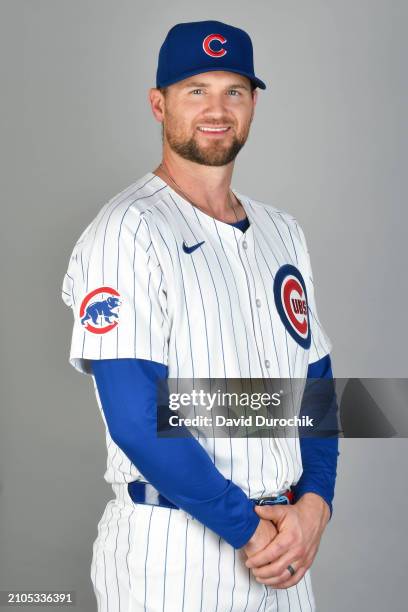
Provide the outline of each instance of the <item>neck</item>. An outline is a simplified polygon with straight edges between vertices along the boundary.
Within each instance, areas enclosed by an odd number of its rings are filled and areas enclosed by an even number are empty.
[[[218,218],[231,217],[232,222],[237,220],[232,208],[233,205],[238,215],[243,216],[239,211],[240,206],[235,197],[230,194],[230,186],[233,168],[233,162],[224,166],[207,166],[191,162],[171,153],[163,156],[162,166],[160,165],[153,171],[174,190],[179,192],[177,185],[186,194],[191,201],[210,214],[215,213]]]

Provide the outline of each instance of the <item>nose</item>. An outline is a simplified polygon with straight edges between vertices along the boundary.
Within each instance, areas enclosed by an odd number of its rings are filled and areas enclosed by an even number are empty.
[[[206,95],[206,106],[209,112],[218,118],[223,116],[228,105],[228,99],[225,93],[217,93],[213,92]]]

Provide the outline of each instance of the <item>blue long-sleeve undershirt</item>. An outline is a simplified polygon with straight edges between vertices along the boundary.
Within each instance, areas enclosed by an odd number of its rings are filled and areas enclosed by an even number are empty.
[[[330,511],[330,518],[332,517],[334,492],[337,472],[338,445],[337,402],[334,389],[334,384],[323,385],[309,379],[333,379],[330,355],[327,355],[320,360],[309,365],[307,377],[309,381],[315,383],[309,386],[312,391],[308,391],[308,380],[306,384],[302,413],[307,413],[321,419],[320,429],[322,437],[313,436],[309,437],[300,436],[300,445],[303,468],[303,472],[298,482],[293,488],[296,502],[306,493],[315,493],[321,496],[328,504]]]
[[[221,474],[199,442],[193,436],[173,438],[157,437],[157,380],[167,378],[167,367],[162,364],[141,359],[92,360],[92,368],[103,410],[111,437],[143,475],[160,493],[226,540],[235,548],[240,548],[246,544],[256,530],[260,519],[254,510],[254,505],[240,488]]]

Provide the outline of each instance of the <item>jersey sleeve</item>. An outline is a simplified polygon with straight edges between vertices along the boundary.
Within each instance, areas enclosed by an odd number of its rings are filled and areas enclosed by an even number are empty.
[[[167,291],[164,277],[144,215],[136,210],[122,214],[115,214],[105,223],[97,218],[80,238],[73,251],[63,283],[62,294],[63,301],[72,309],[74,320],[69,361],[80,373],[92,374],[90,360],[126,358],[140,358],[168,365],[168,347],[169,325],[167,310]]]
[[[296,227],[303,247],[302,252],[302,264],[304,272],[304,279],[306,288],[310,329],[311,331],[311,343],[309,353],[309,364],[316,362],[331,352],[333,347],[332,342],[319,319],[317,308],[313,274],[311,263],[310,255],[306,241],[305,235],[300,225],[296,222]]]

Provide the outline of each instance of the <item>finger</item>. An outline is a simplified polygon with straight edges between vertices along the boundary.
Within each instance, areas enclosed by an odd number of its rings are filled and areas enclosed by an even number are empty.
[[[300,567],[296,572],[294,576],[287,580],[282,583],[278,584],[275,588],[284,589],[288,588],[297,584],[298,584],[305,574],[308,568],[304,567]]]
[[[282,556],[287,554],[290,548],[293,544],[292,538],[287,534],[278,534],[273,541],[262,550],[249,557],[246,562],[246,566],[249,568],[261,567],[275,561]]]
[[[291,578],[292,574],[288,568],[290,563],[296,574],[296,569],[302,566],[304,562],[299,559],[294,561],[292,556],[285,559],[284,563],[279,563],[279,568],[271,571],[270,566],[265,566],[259,569],[253,569],[252,572],[255,578],[259,578],[263,581],[265,580],[269,580],[273,581],[273,584],[279,584],[285,582]]]
[[[277,524],[285,516],[288,507],[281,505],[255,505],[254,508],[259,517],[270,520]]]
[[[288,578],[288,571],[287,569],[290,563],[294,569],[304,564],[305,560],[300,554],[301,551],[296,550],[292,547],[289,552],[281,557],[277,561],[265,565],[261,567],[252,568],[252,572],[255,577],[266,578],[279,577],[283,580]]]
[[[264,579],[260,578],[256,578],[256,581],[260,583],[268,586],[272,586],[277,589],[285,589],[298,583],[303,577],[306,572],[307,568],[305,567],[301,567],[297,569],[295,575],[287,579],[287,576],[291,574],[287,571],[286,571],[282,580],[277,579],[273,578],[266,578]]]

